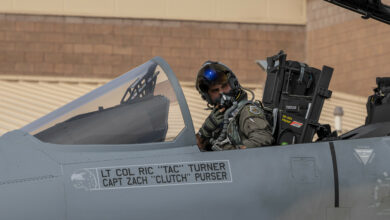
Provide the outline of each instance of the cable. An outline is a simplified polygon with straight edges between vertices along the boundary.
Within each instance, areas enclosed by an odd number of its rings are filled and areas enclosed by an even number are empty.
[[[255,96],[254,92],[249,89],[242,87],[241,86],[242,89],[248,91],[250,94],[251,92],[252,97],[250,101],[252,102],[254,100]]]

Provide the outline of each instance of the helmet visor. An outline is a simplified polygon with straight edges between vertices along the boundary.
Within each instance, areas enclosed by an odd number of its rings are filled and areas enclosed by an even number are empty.
[[[215,84],[222,84],[227,82],[227,76],[225,72],[223,71],[217,70],[214,68],[209,67],[205,67],[203,70],[203,77],[209,82],[207,83],[212,85]]]
[[[218,77],[217,72],[213,69],[209,68],[205,68],[203,74],[204,78],[209,81],[211,82],[215,81]]]

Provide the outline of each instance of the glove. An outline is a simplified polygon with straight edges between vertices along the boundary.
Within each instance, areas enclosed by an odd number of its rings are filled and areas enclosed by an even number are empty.
[[[204,138],[211,138],[212,134],[212,132],[216,130],[223,121],[224,117],[224,113],[217,109],[214,109],[206,119],[202,126],[199,130],[199,134]]]

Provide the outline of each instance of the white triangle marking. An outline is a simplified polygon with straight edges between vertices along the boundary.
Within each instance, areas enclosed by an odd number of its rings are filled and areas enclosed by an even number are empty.
[[[370,158],[371,158],[373,151],[373,149],[355,149],[356,154],[357,154],[364,165],[366,165]]]

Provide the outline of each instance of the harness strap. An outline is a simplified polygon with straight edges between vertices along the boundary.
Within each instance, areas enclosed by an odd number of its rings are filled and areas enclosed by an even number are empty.
[[[232,112],[232,116],[233,116],[231,120],[235,119],[235,118],[237,115],[242,109],[246,104],[253,103],[252,101],[246,100],[241,100],[238,104],[237,108]]]

